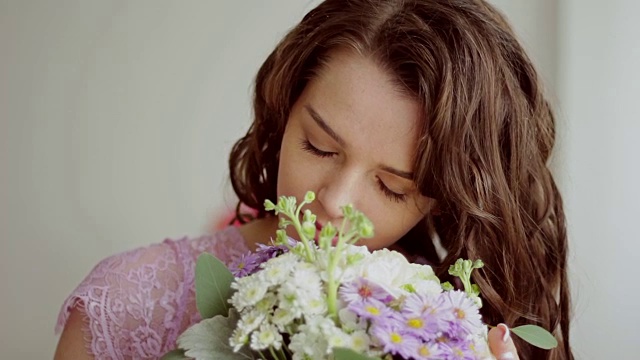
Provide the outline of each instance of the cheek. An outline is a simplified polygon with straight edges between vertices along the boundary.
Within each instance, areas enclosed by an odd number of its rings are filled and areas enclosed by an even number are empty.
[[[277,189],[277,195],[295,196],[300,200],[307,191],[311,190],[317,192],[316,184],[315,183],[318,177],[310,174],[317,174],[314,163],[308,159],[309,155],[301,149],[294,136],[285,133],[283,140],[279,161]]]

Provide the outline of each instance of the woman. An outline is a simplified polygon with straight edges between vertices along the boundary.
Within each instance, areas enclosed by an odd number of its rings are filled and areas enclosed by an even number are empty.
[[[573,359],[569,344],[569,294],[566,273],[567,240],[561,198],[546,164],[555,140],[554,120],[534,68],[503,17],[487,3],[477,0],[327,0],[310,12],[283,39],[261,67],[256,78],[254,101],[255,120],[246,135],[236,143],[230,156],[231,181],[241,203],[257,210],[257,218],[238,228],[228,228],[210,237],[172,241],[109,258],[99,264],[65,303],[58,327],[64,327],[56,357],[153,358],[174,347],[177,335],[199,319],[194,304],[192,264],[199,252],[209,251],[228,261],[238,254],[269,240],[277,226],[277,219],[262,211],[263,200],[285,195],[302,196],[307,189],[315,191],[319,199],[310,206],[321,223],[339,220],[339,206],[351,202],[372,220],[377,236],[365,244],[371,249],[394,247],[413,260],[431,262],[442,277],[456,258],[481,258],[487,265],[473,276],[484,298],[483,316],[485,323],[509,325],[536,324],[552,331],[560,343],[553,351],[540,350],[510,337],[506,326],[502,325],[490,331],[490,346],[498,359]]]

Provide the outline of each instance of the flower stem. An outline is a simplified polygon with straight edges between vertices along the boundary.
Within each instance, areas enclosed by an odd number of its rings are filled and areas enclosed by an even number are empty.
[[[295,228],[299,235],[305,249],[307,261],[311,262],[314,258],[313,253],[311,247],[309,243],[310,242],[305,235],[302,228],[300,221],[300,212],[303,206],[307,204],[307,202],[303,200],[300,204],[295,211],[295,213],[291,213],[287,214],[291,219]]]
[[[328,267],[327,297],[328,312],[334,321],[338,322],[337,297],[339,282],[335,277],[335,270],[342,254],[342,249],[345,243],[344,232],[346,219],[343,219],[340,230],[338,233],[338,240],[336,246],[330,250],[330,259]]]
[[[273,346],[269,346],[269,350],[274,360],[279,360],[280,358],[273,348]]]

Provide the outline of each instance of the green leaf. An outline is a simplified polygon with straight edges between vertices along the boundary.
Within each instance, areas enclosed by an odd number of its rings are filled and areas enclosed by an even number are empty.
[[[187,329],[178,339],[177,343],[180,348],[185,349],[185,355],[196,360],[251,360],[256,358],[247,346],[235,353],[229,344],[229,340],[236,326],[239,319],[239,315],[237,311],[232,308],[228,317],[218,315],[212,318],[203,320]]]
[[[184,350],[178,349],[165,354],[161,358],[161,360],[189,360],[191,359],[185,356]]]
[[[551,349],[557,347],[558,343],[556,339],[553,335],[543,328],[535,325],[524,325],[509,329],[514,333],[522,339],[530,344],[543,349]]]
[[[333,349],[334,359],[337,360],[380,360],[380,358],[374,357],[370,357],[366,355],[358,353],[350,349],[346,348],[337,347]]]
[[[196,304],[202,318],[207,319],[217,315],[227,315],[229,310],[228,300],[233,293],[231,287],[234,277],[225,264],[212,255],[207,253],[202,253],[198,258],[196,264],[195,278],[196,296]]]

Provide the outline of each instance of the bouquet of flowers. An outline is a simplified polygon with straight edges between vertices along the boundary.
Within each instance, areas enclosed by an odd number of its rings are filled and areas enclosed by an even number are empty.
[[[196,267],[196,303],[203,320],[186,330],[177,341],[179,349],[167,354],[163,359],[271,359],[275,360],[288,359],[493,359],[487,344],[487,325],[483,324],[479,310],[482,305],[478,287],[471,283],[471,271],[483,266],[482,262],[459,259],[449,270],[450,274],[459,278],[464,289],[456,290],[450,283],[441,283],[429,266],[409,263],[402,254],[385,249],[369,252],[365,246],[355,246],[356,241],[372,237],[374,230],[370,221],[360,212],[348,205],[343,207],[343,221],[339,229],[328,222],[318,233],[315,214],[301,208],[315,200],[315,194],[309,191],[300,205],[294,197],[281,197],[276,205],[267,200],[264,207],[280,216],[280,227],[271,246],[261,245],[255,253],[246,254],[232,264],[231,270],[210,254],[200,255]],[[551,348],[558,344],[553,336],[539,327],[526,325],[511,330],[526,340],[542,348]],[[292,225],[299,235],[300,242],[288,238],[284,229]]]

